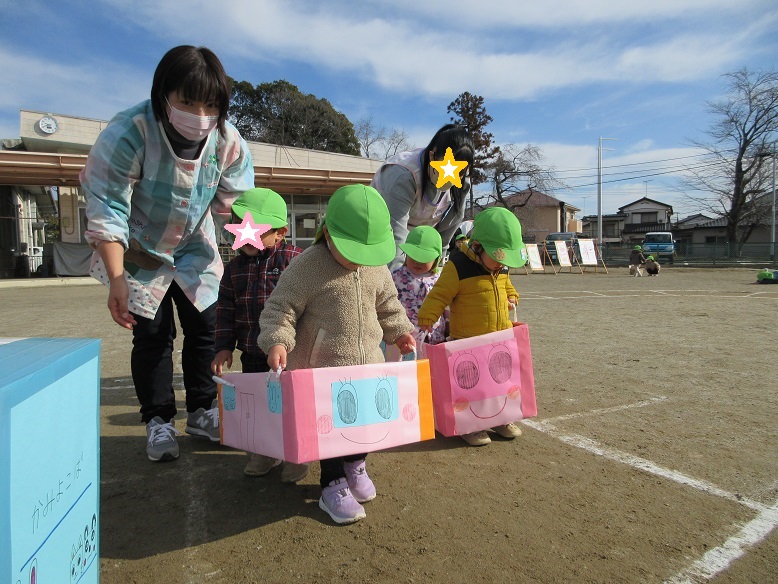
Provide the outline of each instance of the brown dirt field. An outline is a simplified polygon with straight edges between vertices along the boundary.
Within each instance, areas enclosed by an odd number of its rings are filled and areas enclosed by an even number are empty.
[[[778,286],[754,284],[757,270],[669,268],[655,278],[630,278],[625,267],[605,273],[517,275],[513,279],[522,296],[518,315],[531,326],[539,416],[525,422],[523,436],[513,441],[497,440],[483,449],[468,447],[459,439],[439,438],[370,455],[368,468],[380,495],[366,506],[368,518],[350,526],[335,526],[318,507],[318,467],[297,485],[281,485],[277,470],[262,479],[243,476],[245,454],[182,435],[180,457],[175,463],[154,464],[145,459],[145,436],[129,374],[130,334],[112,323],[105,307],[106,293],[100,285],[0,288],[0,332],[1,336],[90,337],[102,338],[101,541],[100,573],[103,584],[163,582],[212,583],[285,582],[704,582],[727,583],[778,582],[778,496],[776,334]]]

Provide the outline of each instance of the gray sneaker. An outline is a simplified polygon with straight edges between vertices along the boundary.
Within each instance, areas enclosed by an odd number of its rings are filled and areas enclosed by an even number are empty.
[[[187,422],[185,430],[188,434],[200,436],[207,438],[213,442],[220,442],[219,417],[218,400],[214,399],[210,409],[200,408],[194,412],[188,414],[187,418]]]
[[[166,423],[158,416],[156,416],[146,424],[147,440],[147,445],[146,450],[149,460],[154,461],[171,461],[179,458],[179,448],[175,436],[180,434],[177,430],[172,420]]]

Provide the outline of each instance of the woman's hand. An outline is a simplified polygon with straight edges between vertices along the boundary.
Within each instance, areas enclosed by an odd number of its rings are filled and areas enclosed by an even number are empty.
[[[114,321],[124,328],[132,330],[133,326],[137,323],[133,315],[129,312],[128,307],[129,290],[127,283],[123,275],[110,280],[109,289],[109,293],[107,305]]]
[[[133,326],[138,323],[128,309],[129,289],[125,279],[123,262],[124,256],[124,247],[120,242],[102,241],[96,248],[104,264],[109,281],[109,293],[107,305],[114,321],[124,328],[132,330]]]
[[[287,363],[287,351],[285,345],[274,345],[269,349],[267,362],[271,371],[276,371],[280,368],[285,370]]]
[[[224,350],[220,350],[216,355],[212,362],[211,366],[211,370],[216,376],[222,376],[223,366],[225,363],[229,369],[232,365],[233,354],[232,351]]]

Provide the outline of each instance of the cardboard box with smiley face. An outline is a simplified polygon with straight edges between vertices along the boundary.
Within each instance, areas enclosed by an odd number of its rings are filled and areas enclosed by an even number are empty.
[[[299,463],[374,451],[434,438],[434,427],[429,362],[424,360],[287,371],[280,373],[236,373],[223,375],[224,383],[219,383],[219,396],[221,440],[223,444],[251,452]]]
[[[424,345],[421,352],[430,361],[436,429],[446,436],[462,435],[506,424],[537,415],[533,366],[527,324],[516,323],[511,329],[434,345]]]

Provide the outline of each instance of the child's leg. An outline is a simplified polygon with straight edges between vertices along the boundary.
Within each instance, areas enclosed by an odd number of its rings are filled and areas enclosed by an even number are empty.
[[[365,517],[366,515],[363,507],[354,497],[348,485],[344,464],[344,458],[339,458],[320,460],[321,472],[320,483],[322,487],[322,494],[319,500],[319,507],[324,511],[338,524],[352,523]]]
[[[260,454],[250,453],[250,459],[244,469],[245,476],[258,477],[268,474],[274,468],[282,464],[281,460]],[[260,373],[269,371],[269,367],[267,363],[267,357],[263,354],[253,354],[242,352],[240,356],[243,373]]]
[[[358,502],[362,503],[370,501],[376,497],[376,490],[373,482],[367,474],[366,465],[366,454],[344,457],[344,470],[349,487],[353,495]]]

